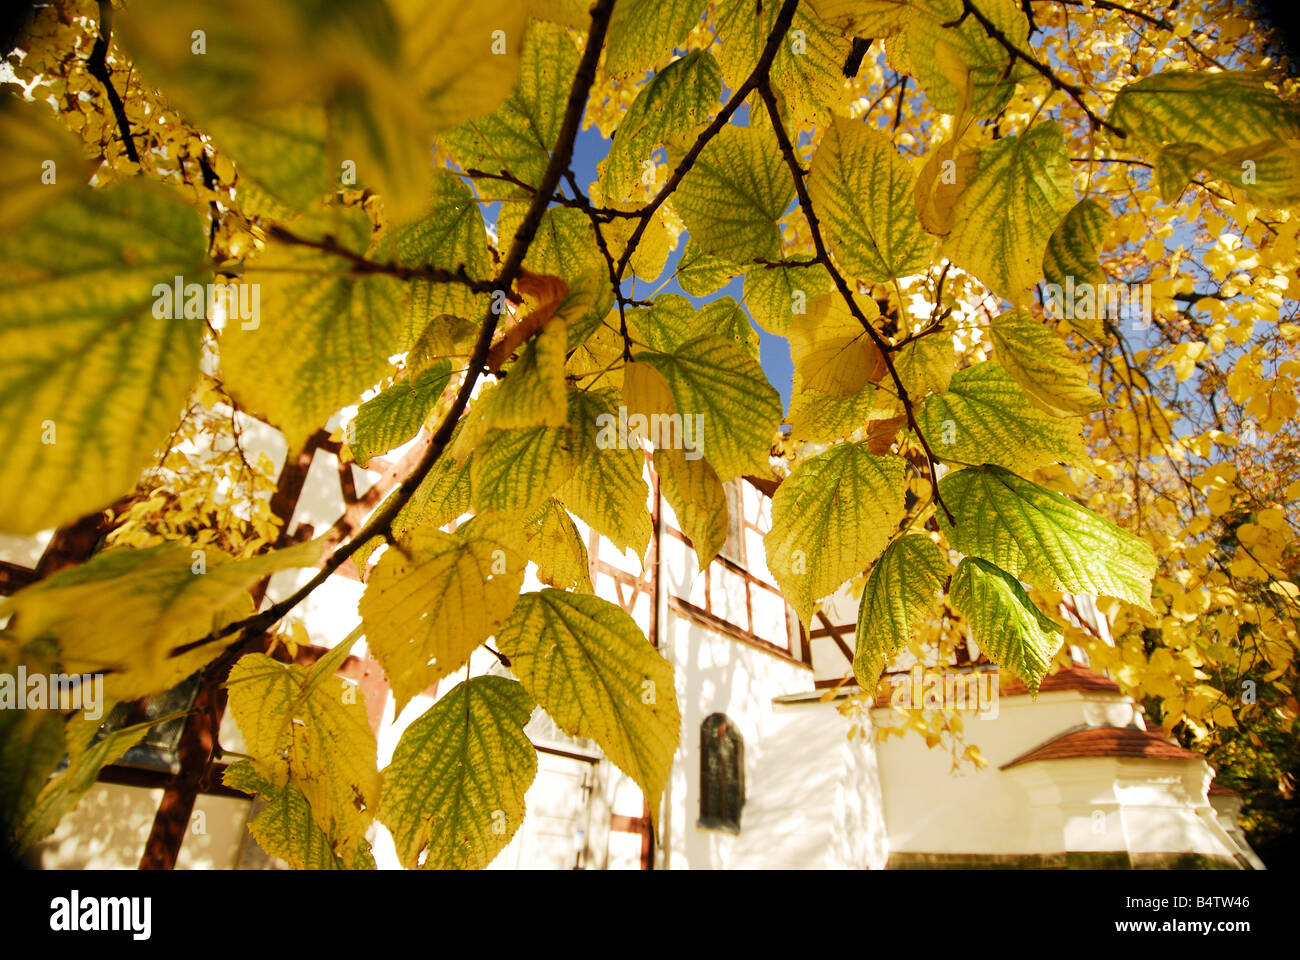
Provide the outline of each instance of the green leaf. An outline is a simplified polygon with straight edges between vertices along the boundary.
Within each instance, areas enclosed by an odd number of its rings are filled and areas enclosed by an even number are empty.
[[[773,87],[781,95],[798,124],[826,123],[833,112],[843,108],[849,98],[842,69],[851,48],[851,41],[837,29],[825,23],[801,4],[794,13],[789,30],[778,47],[769,74]],[[724,0],[714,8],[714,21],[722,47],[720,55],[724,81],[733,91],[747,78],[757,64],[782,6],[780,2],[756,3],[751,0]]]
[[[416,434],[434,407],[450,379],[451,367],[448,361],[440,360],[413,379],[402,375],[391,386],[359,406],[355,420],[355,440],[349,444],[354,460],[361,465],[404,444]]]
[[[988,561],[1039,589],[1115,597],[1150,610],[1150,590],[1157,559],[1145,542],[1068,498],[1015,475],[999,466],[989,465],[953,472],[939,480],[940,493],[957,522],[954,530],[941,512],[939,520],[950,543],[962,552]]]
[[[557,490],[555,496],[571,512],[609,540],[619,550],[629,549],[639,557],[644,555],[653,530],[647,507],[648,489],[643,478],[644,456],[640,449],[630,444],[624,448],[604,442],[610,436],[604,426],[618,421],[618,396],[611,391],[586,391],[570,390],[569,395],[569,424],[573,439],[573,470],[566,482]]]
[[[1090,284],[1098,287],[1110,281],[1099,261],[1098,252],[1105,238],[1106,231],[1113,218],[1107,207],[1099,201],[1090,198],[1079,202],[1066,215],[1049,240],[1043,260],[1043,272],[1048,283],[1064,286],[1070,276],[1074,285]],[[1105,337],[1100,319],[1076,321],[1071,317],[1073,325],[1092,340],[1100,340]]]
[[[640,786],[654,817],[680,740],[681,716],[675,693],[672,666],[648,642],[630,615],[607,601],[594,596],[546,589],[521,596],[510,618],[497,635],[500,650],[510,659],[512,670],[529,693],[567,735],[593,739],[609,759]]]
[[[707,51],[694,51],[668,65],[644,86],[620,122],[603,166],[600,182],[607,199],[615,201],[628,200],[643,171],[642,165],[659,146],[672,142],[677,143],[710,118],[717,106],[721,88],[720,71],[715,58]],[[615,10],[629,9],[621,4]],[[609,69],[609,54],[605,65]]]
[[[238,169],[237,200],[239,208],[246,216],[265,216],[287,223],[307,211],[319,210],[328,193],[339,188],[342,170],[330,168],[326,149],[327,123],[325,111],[318,106],[297,105],[254,113],[239,113],[214,117],[205,126],[218,150],[232,159]]]
[[[948,392],[928,396],[917,416],[918,424],[938,458],[970,464],[993,463],[1025,472],[1050,463],[1061,462],[1086,467],[1090,464],[1081,437],[1082,422],[1076,417],[1058,418],[1032,405],[1018,383],[995,361],[985,361],[953,374]]]
[[[677,519],[681,531],[689,538],[697,556],[700,571],[705,569],[725,544],[728,532],[728,507],[724,487],[711,466],[701,458],[689,459],[685,452],[677,450],[658,450],[654,459],[663,494]]]
[[[376,869],[367,844],[360,845],[344,859],[334,849],[336,841],[321,830],[312,815],[311,809],[304,794],[291,784],[274,785],[259,773],[252,762],[243,760],[230,764],[222,778],[226,786],[263,798],[267,803],[248,823],[248,829],[261,848],[267,853],[283,860],[295,870]]]
[[[136,182],[99,190],[84,186],[46,204],[29,220],[0,239],[0,255],[6,266],[0,286],[0,440],[6,453],[0,466],[0,532],[30,534],[70,522],[107,505],[133,488],[142,470],[156,461],[196,381],[208,298],[206,284],[210,278],[203,224],[197,212],[160,188]],[[183,303],[167,318],[177,276],[191,286],[200,315],[186,318]],[[21,158],[5,155],[0,166],[21,163]],[[158,298],[159,285],[167,290],[165,302]]]
[[[282,429],[290,450],[295,451],[340,408],[355,401],[364,390],[379,381],[389,369],[389,356],[406,348],[414,336],[407,333],[405,321],[409,291],[401,280],[377,274],[353,274],[346,259],[309,247],[271,241],[260,258],[246,265],[244,279],[260,289],[261,310],[256,324],[227,323],[221,339],[221,357],[225,383],[241,405]],[[361,254],[367,248],[369,223],[349,210],[347,247]]]
[[[809,624],[816,602],[834,593],[847,580],[862,573],[879,555],[895,532],[904,514],[905,462],[898,456],[873,456],[864,443],[843,443],[803,462],[780,484],[772,503],[772,528],[765,538],[768,565],[785,595],[805,625]]]
[[[561,127],[569,89],[581,57],[568,30],[561,25],[533,20],[527,28],[517,86],[508,99],[492,113],[447,132],[443,138],[463,170],[476,169],[493,174],[508,174],[533,187],[540,184]],[[523,188],[500,181],[489,184],[496,198],[531,198],[531,193]],[[493,58],[485,54],[482,59],[490,65]]]
[[[930,393],[942,393],[947,391],[954,373],[955,355],[951,336],[943,332],[912,341],[896,353],[894,362],[896,370],[911,400],[917,403]]]
[[[756,258],[774,259],[780,254],[781,238],[777,224],[794,198],[794,185],[785,167],[771,130],[727,125],[706,146],[674,194],[674,204],[693,240],[706,252],[728,263],[746,263]]]
[[[488,280],[492,269],[487,233],[478,204],[469,188],[460,178],[445,170],[434,171],[427,205],[422,216],[399,230],[397,236],[397,259],[402,264],[413,267],[434,267],[452,271],[463,270],[470,279],[480,281]],[[422,332],[444,314],[478,322],[487,312],[489,300],[486,295],[475,293],[463,284],[416,280],[411,283],[407,325],[409,337]]]
[[[401,862],[408,868],[443,869],[483,869],[503,850],[525,819],[525,794],[537,773],[536,751],[523,731],[535,704],[519,683],[497,676],[481,676],[458,684],[405,730],[384,773],[384,789],[379,818],[392,832]]]
[[[531,514],[562,486],[574,470],[574,439],[569,427],[533,427],[513,430],[489,430],[481,444],[475,449],[469,463],[472,503],[475,512],[493,510],[505,513]]]
[[[967,619],[973,639],[988,657],[1018,677],[1035,695],[1063,641],[1063,631],[1035,606],[1018,580],[997,566],[975,557],[967,557],[961,561],[952,579],[951,596],[954,609]]]
[[[932,241],[922,230],[914,202],[915,176],[887,136],[864,123],[836,116],[824,135],[813,158],[807,189],[824,226],[831,251],[842,268],[859,279],[880,282],[921,272],[929,262]]]
[[[738,274],[740,270],[706,253],[694,240],[689,239],[677,265],[677,279],[679,284],[688,295],[695,297],[703,297],[717,292],[734,276]]]
[[[6,634],[19,643],[48,634],[58,639],[63,670],[70,673],[106,673],[105,694],[114,700],[129,700],[170,688],[221,653],[233,638],[208,643],[175,657],[173,649],[200,639],[231,620],[252,612],[248,589],[277,570],[317,565],[322,544],[311,542],[241,560],[230,559],[211,548],[196,549],[188,544],[170,541],[145,549],[111,548],[93,556],[88,562],[59,572],[0,601],[0,617],[14,616]]]
[[[953,230],[947,242],[947,255],[959,266],[971,271],[997,295],[1014,302],[1022,301],[1041,276],[1047,242],[1075,201],[1069,162],[1060,125],[1053,121],[1038,123],[1023,134],[1007,136],[980,150],[978,173],[958,198]]]
[[[925,535],[911,534],[896,539],[886,548],[869,575],[859,604],[853,669],[860,689],[869,696],[874,694],[880,675],[897,653],[910,642],[919,624],[933,616],[938,609],[948,575],[948,567],[937,545]]]
[[[1268,88],[1266,75],[1239,71],[1214,72],[1167,70],[1126,85],[1116,96],[1108,120],[1136,140],[1155,146],[1189,142],[1211,151],[1227,151],[1268,140],[1300,137],[1300,111]]]
[[[586,593],[594,593],[590,580],[588,552],[585,545],[573,521],[559,501],[551,498],[540,511],[525,524],[526,553],[529,560],[537,564],[537,577],[543,583],[560,589]]]
[[[261,653],[243,655],[231,669],[226,682],[230,708],[258,773],[276,787],[291,785],[301,791],[319,828],[335,840],[335,851],[348,863],[368,848],[364,835],[379,804],[382,780],[377,769],[375,736],[370,727],[363,695],[351,684],[325,670],[308,670],[296,665],[280,663]]]
[[[768,383],[757,360],[732,340],[717,336],[705,336],[683,343],[670,353],[648,351],[637,354],[636,359],[646,361],[660,372],[669,386],[679,416],[683,449],[688,422],[694,448],[702,450],[722,481],[748,473],[767,475],[769,454],[783,412],[778,394]]]
[[[991,336],[997,358],[1003,367],[1026,391],[1035,403],[1052,413],[1085,415],[1105,406],[1105,401],[1090,383],[1091,368],[1076,361],[1068,344],[1046,325],[1021,311],[1012,311],[995,317],[991,324]]]
[[[523,538],[505,524],[477,517],[450,534],[422,526],[383,554],[370,576],[358,607],[369,646],[388,676],[398,712],[415,695],[464,666],[473,651],[504,622],[524,581],[525,562],[518,552]]]
[[[605,69],[610,75],[619,77],[637,74],[653,67],[667,57],[701,19],[708,0],[623,0],[615,5],[610,20],[605,58]]]

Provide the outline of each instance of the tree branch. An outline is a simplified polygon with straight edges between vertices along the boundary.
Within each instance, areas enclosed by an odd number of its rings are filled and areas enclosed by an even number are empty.
[[[370,260],[342,246],[334,236],[327,236],[318,241],[302,237],[279,225],[271,225],[268,231],[268,237],[285,244],[315,249],[348,261],[354,274],[374,274],[394,277],[405,281],[424,280],[440,283],[455,283],[465,285],[475,293],[484,294],[493,292],[501,287],[498,280],[475,280],[468,275],[463,264],[454,271],[430,266],[409,267],[392,262],[383,263]]]
[[[779,46],[791,24],[799,0],[784,0],[758,62],[748,78],[743,82],[717,116],[697,138],[653,201],[639,212],[640,219],[616,265],[616,278],[621,281],[630,260],[653,214],[677,188],[709,142],[717,135],[748,96],[766,77]]]
[[[764,103],[773,126],[781,153],[793,179],[800,206],[808,223],[817,256],[825,265],[848,308],[864,329],[883,358],[907,417],[908,424],[917,437],[925,453],[936,502],[942,508],[950,523],[956,525],[956,520],[940,496],[934,455],[916,420],[912,402],[895,366],[889,345],[861,311],[844,276],[830,259],[796,153],[782,122],[773,91],[765,78],[757,85],[758,92]]]
[[[239,632],[245,641],[262,633],[300,603],[344,564],[361,546],[377,536],[391,535],[391,524],[441,457],[481,375],[500,316],[491,309],[483,321],[464,379],[450,410],[444,417],[421,461],[354,537],[334,551],[316,575],[296,592],[257,614],[232,623],[201,640],[173,649],[172,656]],[[569,96],[557,142],[540,185],[518,229],[494,287],[509,292],[522,271],[524,259],[563,172],[569,167],[582,114],[595,74],[614,0],[599,0],[592,9],[588,38]],[[221,667],[241,645],[237,644],[206,668],[210,671]]]
[[[123,103],[110,78],[110,72],[107,65],[107,54],[111,32],[112,9],[109,0],[99,0],[99,28],[98,35],[86,64],[87,71],[103,85],[122,138],[128,158],[138,165],[140,161]]]
[[[1046,79],[1052,87],[1069,95],[1084,112],[1093,128],[1100,127],[1110,131],[1120,138],[1126,138],[1126,132],[1098,116],[1084,101],[1083,92],[1080,88],[1058,77],[1052,69],[1024,51],[1007,37],[971,0],[963,0],[963,12],[957,23],[969,16],[973,17],[991,38],[998,42],[1010,55],[1013,61],[1018,59],[1031,67]]]

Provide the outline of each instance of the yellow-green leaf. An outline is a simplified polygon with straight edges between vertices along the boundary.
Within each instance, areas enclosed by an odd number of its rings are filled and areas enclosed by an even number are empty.
[[[260,314],[255,323],[228,323],[222,334],[221,355],[226,384],[241,404],[280,428],[293,452],[340,407],[353,402],[388,371],[388,357],[409,345],[404,320],[409,291],[401,280],[380,274],[353,274],[346,259],[308,247],[273,241],[262,256],[246,266],[244,282],[260,289]],[[348,216],[348,248],[364,253],[368,240],[368,223],[358,215]]]
[[[782,413],[779,396],[766,379],[756,358],[744,351],[735,341],[717,336],[705,336],[682,343],[670,353],[647,351],[637,354],[637,359],[647,362],[660,372],[670,388],[680,420],[678,425],[683,449],[688,449],[684,440],[689,429],[693,448],[702,450],[722,481],[747,473],[767,474],[769,454]]]
[[[1065,340],[1047,326],[1022,311],[1012,311],[998,316],[991,322],[991,334],[997,358],[1003,367],[1026,391],[1034,402],[1050,412],[1060,415],[1072,414],[1084,415],[1105,407],[1105,402],[1090,382],[1090,368],[1078,362]]]
[[[1209,71],[1167,70],[1128,84],[1117,94],[1108,119],[1134,139],[1156,146],[1178,143],[1194,143],[1210,151],[1226,151],[1277,138],[1295,138],[1300,135],[1300,111],[1267,87],[1267,76],[1243,71]]]
[[[376,869],[367,844],[359,844],[342,855],[335,851],[335,841],[317,825],[305,795],[291,783],[276,786],[259,773],[251,761],[240,760],[230,765],[223,776],[223,783],[228,787],[259,796],[267,802],[248,823],[249,832],[266,853],[284,860],[292,869],[311,870]]]
[[[950,586],[953,608],[968,620],[973,638],[983,653],[1019,678],[1035,694],[1063,640],[1063,631],[1035,606],[1017,579],[995,565],[976,557],[965,557],[959,565]]]
[[[617,441],[618,396],[610,391],[587,391],[571,390],[569,394],[569,425],[573,438],[573,472],[554,495],[571,512],[608,539],[618,550],[629,549],[639,557],[644,555],[651,533],[651,522],[647,507],[648,488],[643,478],[644,454],[632,442],[620,447]]]
[[[511,535],[504,525],[478,516],[451,534],[427,527],[418,528],[385,552],[372,572],[358,606],[369,647],[386,671],[399,713],[412,696],[464,666],[473,651],[504,622],[522,585],[526,563],[519,553],[523,534]]]
[[[904,461],[898,456],[873,456],[863,442],[839,444],[801,463],[780,485],[772,503],[772,528],[765,538],[768,565],[784,594],[804,623],[809,624],[816,602],[834,593],[847,580],[862,573],[879,555],[895,532],[904,512]]]
[[[198,213],[155,185],[138,182],[97,190],[83,185],[42,206],[33,218],[0,237],[0,256],[6,265],[0,289],[0,435],[5,453],[0,469],[0,531],[23,535],[62,525],[105,506],[133,489],[142,470],[152,464],[178,421],[196,380],[211,276],[203,224]],[[0,168],[23,162],[5,153]],[[185,294],[181,303],[172,303],[177,285]],[[76,178],[75,168],[61,175]]]
[[[951,235],[947,242],[947,254],[957,265],[972,272],[996,294],[1015,303],[1023,300],[1042,275],[1044,253],[1050,237],[1075,201],[1070,166],[1061,128],[1054,120],[1033,125],[1025,134],[1007,136],[980,150],[978,172],[959,197]]]
[[[922,230],[914,202],[915,176],[887,136],[862,122],[836,116],[827,129],[814,156],[807,189],[824,227],[828,244],[837,262],[845,271],[860,279],[880,282],[921,272],[929,261],[932,242]]]
[[[615,605],[595,596],[546,589],[521,596],[509,620],[496,635],[501,651],[510,659],[512,670],[529,693],[567,735],[593,739],[609,759],[640,786],[655,817],[680,738],[681,716],[675,693],[672,667],[648,642],[631,616]]]
[[[458,684],[404,731],[385,772],[380,820],[391,830],[401,862],[408,868],[443,869],[484,869],[515,835],[525,816],[525,795],[537,772],[536,751],[523,730],[535,705],[519,682],[495,676],[481,676]]]
[[[1145,542],[1070,499],[992,464],[953,472],[939,480],[940,493],[956,522],[955,529],[940,511],[939,520],[950,543],[961,552],[986,560],[1039,589],[1115,597],[1149,609],[1151,584],[1157,558]]]
[[[106,673],[105,692],[113,700],[129,700],[168,689],[217,656],[235,637],[208,643],[175,657],[172,650],[203,638],[227,622],[252,612],[248,590],[263,578],[281,569],[314,566],[319,560],[322,544],[311,542],[242,560],[231,559],[211,548],[198,549],[182,542],[170,541],[146,549],[110,548],[83,564],[59,572],[0,601],[0,617],[14,615],[8,634],[14,641],[27,641],[49,633],[58,640],[64,670],[70,673]]]
[[[700,570],[705,569],[725,544],[728,531],[728,507],[724,487],[714,471],[704,459],[688,457],[684,451],[664,449],[656,452],[654,460],[663,495],[672,508],[682,531],[690,540],[698,559]]]
[[[551,498],[540,511],[525,524],[524,534],[526,542],[525,548],[528,559],[537,565],[537,577],[542,583],[564,590],[573,590],[583,593],[594,593],[590,577],[587,549],[573,521],[559,501]]]
[[[376,740],[369,723],[362,693],[330,670],[342,657],[334,651],[311,671],[296,665],[284,664],[259,653],[244,655],[231,669],[226,684],[229,691],[229,705],[256,768],[274,787],[290,785],[301,791],[319,828],[335,841],[335,850],[346,863],[368,847],[363,836],[378,807],[382,781],[377,766]]]
[[[867,695],[874,695],[880,675],[897,653],[912,640],[918,625],[937,611],[948,574],[948,567],[937,545],[925,535],[911,534],[896,539],[886,548],[869,575],[859,605],[853,670],[860,688]]]
[[[401,446],[415,435],[433,408],[450,379],[450,364],[445,360],[440,360],[414,378],[399,377],[394,384],[359,406],[355,421],[355,439],[348,444],[356,462],[363,465],[375,457]]]
[[[605,64],[606,71],[613,76],[625,76],[637,74],[654,66],[668,56],[700,20],[708,0],[622,0],[614,6],[609,23]]]
[[[746,263],[755,259],[775,259],[779,255],[781,239],[777,224],[794,198],[794,187],[770,128],[727,126],[704,148],[674,195],[674,203],[692,238],[706,252],[728,263]]]
[[[928,396],[917,416],[918,425],[938,458],[971,464],[994,463],[1025,472],[1056,461],[1085,467],[1089,463],[1081,434],[1082,422],[1076,417],[1060,418],[1047,413],[1030,403],[1026,394],[996,361],[985,361],[953,374],[948,392]]]

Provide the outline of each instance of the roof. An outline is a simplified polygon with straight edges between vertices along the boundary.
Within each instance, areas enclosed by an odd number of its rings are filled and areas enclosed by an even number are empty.
[[[1121,688],[1114,681],[1081,664],[1076,664],[1061,669],[1044,678],[1039,688],[1039,693],[1069,690],[1076,690],[1119,693]],[[1010,676],[1004,676],[999,686],[999,695],[1003,697],[1029,694],[1029,689],[1019,680]]]
[[[1208,791],[1208,795],[1239,796],[1238,792],[1216,781],[1211,783]]]
[[[1203,759],[1200,755],[1168,740],[1154,732],[1133,727],[1087,727],[1068,731],[1053,738],[1001,766],[1004,769],[1037,761],[1105,757],[1136,758],[1163,760]]]
[[[1117,694],[1121,692],[1118,684],[1085,666],[1076,664],[1062,669],[1044,678],[1039,689],[1039,693],[1073,690],[1112,693]],[[999,678],[998,697],[1027,695],[1031,692],[1020,680],[1004,672]],[[876,695],[874,707],[887,707],[891,705],[892,690],[886,689]],[[882,675],[882,681],[891,681],[908,677],[907,671]],[[969,672],[971,668],[948,667],[947,671]],[[930,667],[926,670],[943,669]],[[976,669],[991,669],[990,666]]]

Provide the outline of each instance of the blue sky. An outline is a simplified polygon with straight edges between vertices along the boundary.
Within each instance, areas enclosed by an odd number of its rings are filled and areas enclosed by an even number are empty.
[[[760,347],[760,360],[764,373],[780,395],[784,409],[788,411],[791,399],[792,381],[792,366],[789,345],[785,339],[768,334],[751,321],[751,325],[758,332]],[[593,127],[581,131],[576,139],[572,166],[578,182],[584,189],[597,178],[597,164],[608,152],[610,142]],[[664,285],[661,292],[681,294],[698,307],[718,298],[729,296],[740,303],[743,295],[743,278],[739,277],[733,279],[719,291],[706,297],[691,297],[682,290],[674,277]],[[664,272],[654,285],[649,286],[642,282],[635,290],[636,296],[642,296],[659,285],[667,277],[673,277],[678,262],[685,249],[686,235],[684,234],[669,258]],[[633,295],[635,281],[628,277],[623,284],[625,294]],[[743,113],[737,116],[743,122]]]

